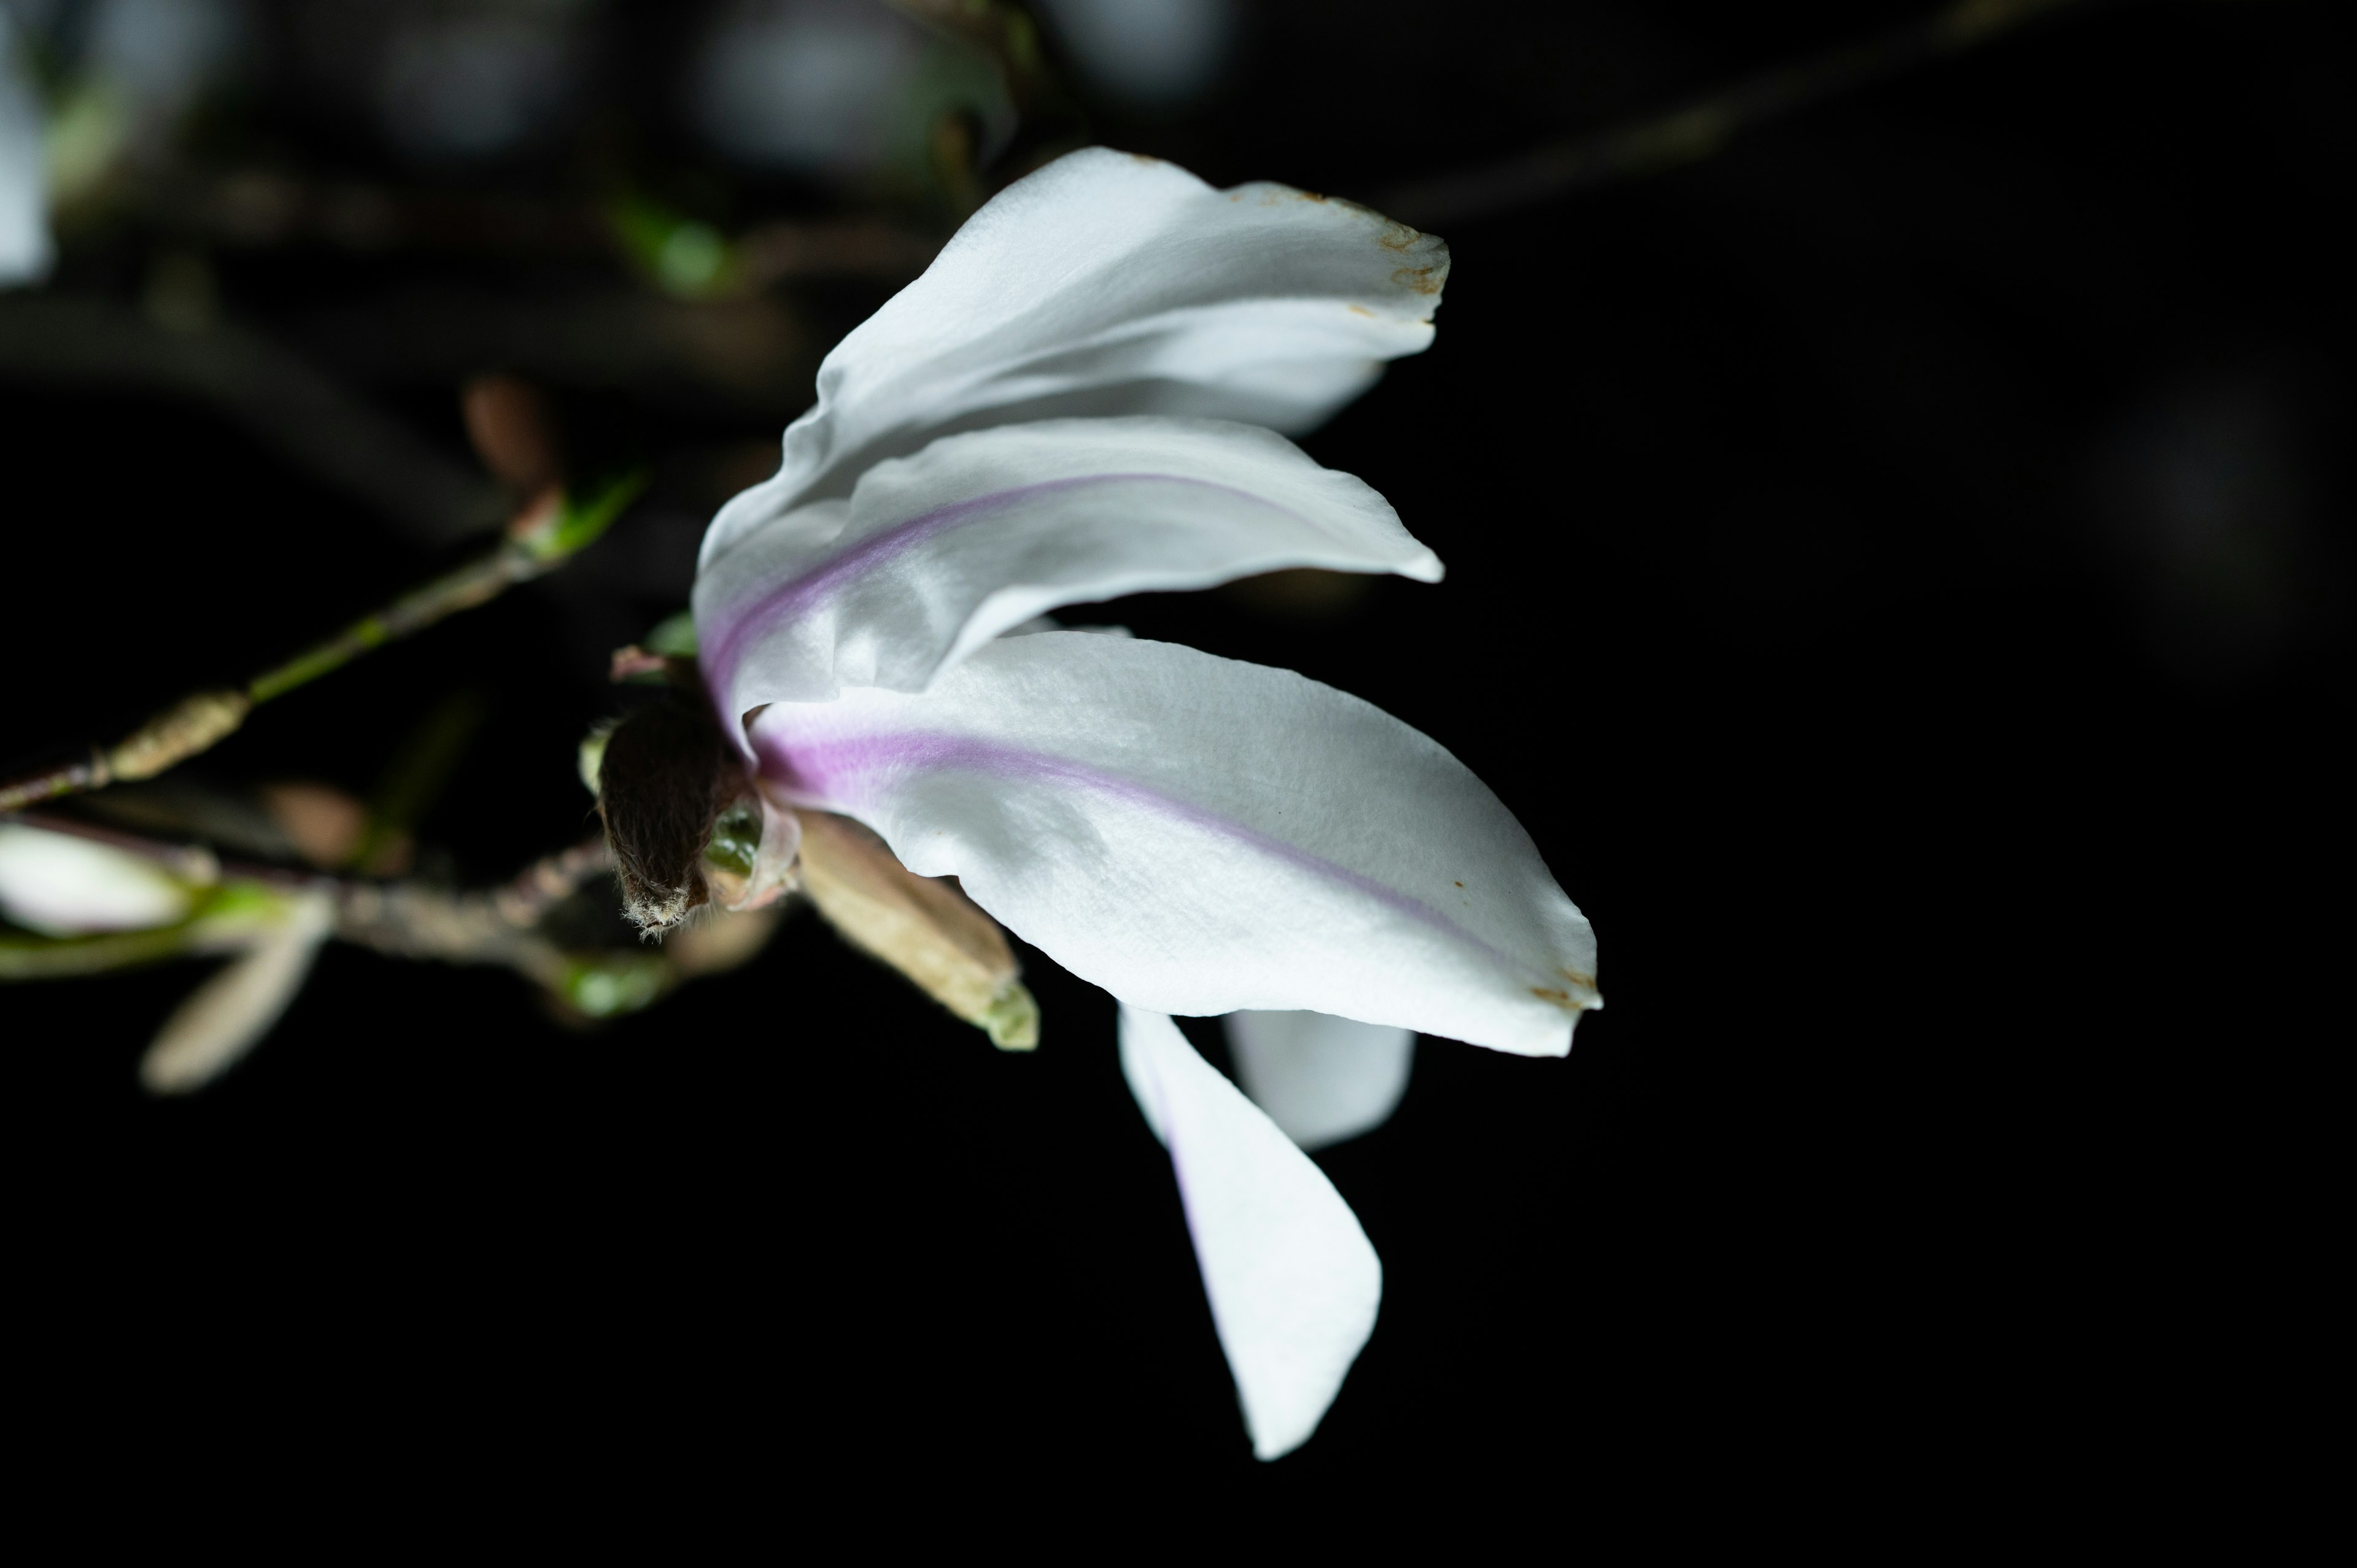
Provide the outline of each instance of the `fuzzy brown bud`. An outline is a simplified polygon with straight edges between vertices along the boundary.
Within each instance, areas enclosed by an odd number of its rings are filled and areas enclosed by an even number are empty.
[[[609,736],[598,768],[598,800],[628,914],[644,933],[656,934],[673,928],[711,897],[701,865],[718,813],[743,788],[742,770],[708,710],[697,697],[668,693],[662,699],[630,714]]]

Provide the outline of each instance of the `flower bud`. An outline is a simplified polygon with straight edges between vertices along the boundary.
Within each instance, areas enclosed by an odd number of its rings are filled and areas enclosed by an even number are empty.
[[[894,967],[959,1017],[984,1028],[1003,1049],[1028,1050],[1037,1046],[1039,1032],[1038,1006],[1017,978],[1019,967],[1001,929],[951,882],[909,873],[877,835],[847,818],[814,811],[802,812],[802,882],[821,911],[848,940]]]
[[[334,904],[323,892],[305,892],[290,897],[277,918],[253,930],[242,953],[193,991],[167,1019],[143,1057],[139,1071],[144,1086],[157,1094],[185,1093],[202,1087],[233,1066],[274,1026],[301,988],[321,947],[335,929]]]
[[[667,693],[662,699],[629,714],[608,738],[597,768],[598,806],[613,854],[626,912],[645,934],[671,929],[711,897],[702,864],[717,817],[742,789],[742,770],[702,701]]]
[[[107,773],[115,780],[133,781],[153,778],[189,757],[204,751],[239,728],[253,704],[243,693],[227,690],[195,693],[148,721],[107,753]]]
[[[555,428],[543,395],[529,383],[511,375],[488,374],[475,377],[465,385],[460,401],[467,434],[484,467],[515,495],[533,495],[556,484],[562,474]]]

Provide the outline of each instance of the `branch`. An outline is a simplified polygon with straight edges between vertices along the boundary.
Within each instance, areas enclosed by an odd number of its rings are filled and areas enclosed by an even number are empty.
[[[325,892],[332,898],[337,939],[404,959],[505,965],[563,995],[576,984],[584,967],[596,967],[598,955],[569,955],[538,933],[537,927],[555,905],[611,867],[603,836],[535,862],[508,884],[487,891],[457,892],[414,883],[376,882],[215,860],[210,852],[133,835],[70,819],[37,814],[12,819],[44,831],[84,838],[155,862],[188,880],[211,886],[248,884],[274,893]],[[246,940],[253,911],[224,912],[201,907],[191,918],[171,927],[65,939],[0,939],[0,980],[64,977],[101,972],[178,957],[228,950]],[[645,954],[625,953],[618,961],[631,968],[643,967]]]
[[[536,928],[551,908],[587,882],[612,869],[603,835],[533,864],[507,885],[487,892],[456,893],[414,883],[335,882],[338,939],[392,956],[463,963],[497,963],[514,969],[553,992],[566,993],[582,964],[537,933]]]
[[[1738,134],[1931,62],[1964,52],[2051,15],[2121,0],[1954,0],[1928,17],[1767,70],[1730,88],[1629,124],[1555,143],[1497,164],[1392,188],[1371,201],[1378,210],[1419,226],[1445,224],[1527,207],[1580,189],[1661,172],[1713,156]]]
[[[608,257],[632,249],[619,230],[612,204],[404,189],[350,182],[320,182],[257,168],[220,173],[183,168],[145,172],[129,193],[126,203],[140,220],[157,229],[232,249],[311,243],[371,255],[403,250],[534,259]],[[885,218],[852,216],[766,222],[738,237],[734,245],[746,263],[745,288],[811,278],[868,277],[898,282],[920,273],[940,247],[940,236]]]
[[[246,951],[287,917],[284,895],[328,896],[335,939],[394,958],[506,967],[539,985],[566,1019],[597,1019],[642,1009],[686,981],[736,968],[760,952],[784,913],[780,906],[711,917],[685,927],[659,949],[564,948],[538,929],[554,908],[588,882],[611,872],[612,861],[603,836],[538,861],[507,884],[486,891],[458,892],[413,882],[376,882],[213,861],[210,852],[136,837],[69,819],[27,816],[27,825],[91,839],[163,864],[203,887],[192,916],[171,927],[67,939],[25,938],[0,931],[0,982],[82,976],[178,958]]]

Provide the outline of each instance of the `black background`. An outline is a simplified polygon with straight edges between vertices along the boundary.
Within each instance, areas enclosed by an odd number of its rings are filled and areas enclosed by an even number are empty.
[[[2322,950],[2260,874],[2316,875],[2326,749],[2344,725],[2349,135],[2342,38],[2322,3],[2101,6],[1792,118],[1690,168],[1444,228],[1456,257],[1437,342],[1305,445],[1379,488],[1449,565],[1439,587],[1383,581],[1340,614],[1304,619],[1229,592],[1120,602],[1103,618],[1341,685],[1441,739],[1501,795],[1598,929],[1606,998],[1562,1063],[1426,1041],[1394,1122],[1320,1157],[1385,1260],[1383,1317],[1319,1435],[1274,1469],[1251,1462],[1164,1160],[1120,1084],[1108,998],[1027,953],[1047,1023],[1036,1056],[1006,1057],[799,914],[756,964],[593,1033],[558,1028],[514,979],[334,950],[270,1042],[225,1082],[184,1103],[145,1100],[132,1066],[188,969],[19,989],[1,999],[21,1283],[56,1322],[28,1354],[73,1390],[62,1446],[200,1445],[226,1410],[264,1414],[300,1448],[386,1447],[417,1487],[488,1484],[554,1453],[622,1470],[685,1461],[716,1486],[1011,1470],[1042,1496],[1092,1466],[1284,1491],[1314,1473],[1526,1464],[1575,1498],[1620,1474],[1727,1477],[1792,1466],[1803,1495],[1974,1467],[1999,1496],[2071,1487],[2111,1423],[2182,1411],[2208,1376],[2189,1359],[2156,1384],[2151,1338],[2186,1250],[2237,1228],[2223,1149],[2264,1107],[2239,1068],[2318,1045],[2290,1009],[2297,975]],[[213,415],[176,401],[5,386],[7,756],[115,730],[198,682],[242,673],[435,564]],[[1101,140],[1176,158],[1218,185],[1263,177],[1357,198],[1647,110],[1914,12],[1912,6],[1259,5],[1226,89],[1176,118],[1091,108]],[[678,605],[700,517],[699,455],[774,436],[807,379],[763,410],[557,383],[575,448],[652,457],[656,491],[577,567],[270,708],[202,768],[219,780],[318,776],[362,790],[404,728],[453,689],[482,693],[493,716],[425,832],[483,881],[585,831],[573,743],[615,701],[602,654]],[[404,284],[406,263],[292,254],[223,263],[227,314],[305,350],[306,309]],[[383,380],[369,392],[462,458],[452,386]],[[311,108],[265,97],[256,113],[328,165],[375,156]],[[809,291],[813,354],[882,295],[847,284]],[[70,262],[59,288],[124,293],[136,243]],[[741,187],[731,219],[819,197]],[[468,177],[538,189],[556,163]]]

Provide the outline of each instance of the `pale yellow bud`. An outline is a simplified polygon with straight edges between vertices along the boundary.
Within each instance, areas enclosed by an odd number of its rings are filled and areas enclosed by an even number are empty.
[[[1028,1050],[1038,1045],[1039,1016],[1036,1004],[1017,978],[1019,968],[1003,930],[949,881],[913,875],[903,867],[880,838],[854,821],[828,813],[802,811],[801,872],[802,886],[823,915],[850,942],[893,966],[958,1016],[986,1030],[995,1043],[1005,1049]]]

